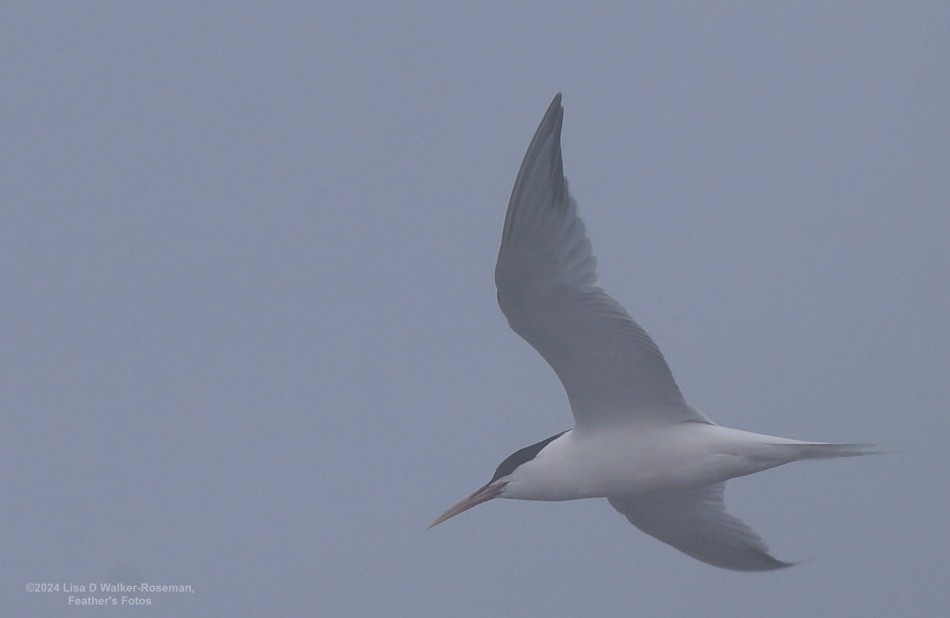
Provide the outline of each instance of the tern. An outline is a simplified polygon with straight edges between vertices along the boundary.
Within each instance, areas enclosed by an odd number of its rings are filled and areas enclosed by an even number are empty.
[[[560,139],[563,115],[560,93],[555,96],[528,147],[510,197],[495,273],[498,302],[511,327],[551,365],[565,388],[576,427],[516,451],[499,464],[489,482],[431,522],[431,528],[475,506],[497,498],[544,501],[604,498],[638,529],[696,559],[715,566],[740,571],[767,571],[794,565],[774,558],[763,541],[750,527],[726,511],[723,498],[725,481],[799,460],[859,456],[876,452],[871,444],[807,442],[718,426],[685,400],[658,346],[615,300],[596,285],[596,260],[563,173]]]

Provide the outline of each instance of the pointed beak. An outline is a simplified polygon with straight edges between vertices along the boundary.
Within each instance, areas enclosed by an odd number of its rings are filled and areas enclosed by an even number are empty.
[[[430,524],[429,529],[430,529],[451,518],[482,503],[493,499],[499,496],[507,483],[506,481],[497,481],[497,482],[489,484],[475,492],[470,496],[455,504]]]

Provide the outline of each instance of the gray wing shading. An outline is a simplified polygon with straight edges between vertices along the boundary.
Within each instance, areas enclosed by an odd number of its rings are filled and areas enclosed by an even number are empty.
[[[762,540],[748,525],[726,512],[723,498],[724,482],[690,489],[650,492],[626,496],[615,496],[607,498],[610,504],[640,530],[696,559],[718,567],[740,571],[763,571],[787,567],[795,564],[780,561],[770,555],[767,547]]]
[[[509,202],[495,274],[499,304],[512,329],[536,349],[555,370],[565,388],[578,427],[603,425],[640,416],[663,422],[710,421],[686,403],[661,352],[649,336],[612,297],[596,286],[595,257],[563,174],[560,140],[563,112],[559,93],[550,105],[527,150]]]

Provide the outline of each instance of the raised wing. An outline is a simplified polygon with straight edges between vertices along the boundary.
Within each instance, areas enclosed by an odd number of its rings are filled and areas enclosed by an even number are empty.
[[[696,559],[718,567],[741,571],[755,571],[772,570],[794,565],[773,558],[762,540],[748,525],[726,512],[723,498],[724,482],[690,489],[648,492],[627,496],[608,497],[609,503],[635,526],[644,532]]]
[[[657,345],[617,302],[596,285],[595,259],[563,174],[560,140],[563,112],[559,93],[550,105],[527,150],[510,198],[495,275],[499,304],[513,330],[537,350],[553,368],[565,387],[578,428],[602,426],[638,418],[649,418],[659,422],[708,421],[702,414],[687,405]]]

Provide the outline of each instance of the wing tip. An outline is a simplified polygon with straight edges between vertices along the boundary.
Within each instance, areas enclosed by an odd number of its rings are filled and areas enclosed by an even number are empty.
[[[780,570],[798,565],[800,562],[788,562],[777,559],[764,547],[741,553],[714,554],[698,551],[692,551],[686,548],[670,544],[676,549],[686,555],[699,561],[722,569],[740,572],[764,572]]]
[[[799,562],[788,562],[780,560],[769,554],[765,554],[759,568],[753,569],[756,571],[771,571],[780,570],[795,566],[799,564]]]
[[[538,133],[542,132],[540,128],[549,126],[553,123],[556,127],[557,139],[557,147],[560,148],[560,130],[563,119],[562,92],[557,92],[539,124]]]
[[[559,91],[554,97],[542,118],[526,154],[530,153],[532,150],[536,151],[543,141],[546,136],[554,135],[554,147],[560,152],[560,138],[564,112],[562,104],[562,96]]]
[[[510,237],[512,227],[517,216],[518,202],[525,183],[525,178],[534,172],[535,163],[542,155],[546,146],[550,145],[552,154],[550,161],[553,167],[546,173],[560,177],[560,185],[564,185],[560,143],[563,118],[562,96],[559,91],[554,97],[541,120],[531,140],[523,158],[512,190],[502,235],[503,242]],[[556,190],[563,192],[566,188],[559,185]]]
[[[680,547],[672,546],[690,557],[710,565],[727,570],[739,572],[765,572],[781,570],[798,565],[800,562],[788,562],[777,559],[766,551],[756,552],[743,556],[726,558],[687,551]]]

